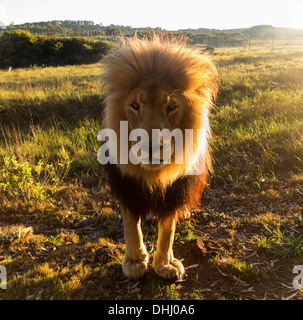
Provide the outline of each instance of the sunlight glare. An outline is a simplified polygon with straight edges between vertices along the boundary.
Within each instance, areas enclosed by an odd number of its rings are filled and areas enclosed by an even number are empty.
[[[303,29],[303,5],[299,4],[301,5],[296,5],[293,10],[294,10],[294,15],[293,26],[294,28]]]

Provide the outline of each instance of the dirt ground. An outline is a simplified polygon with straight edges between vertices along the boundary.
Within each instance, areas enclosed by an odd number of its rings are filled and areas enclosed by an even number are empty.
[[[1,225],[21,225],[32,228],[32,235],[46,235],[54,240],[59,231],[64,241],[57,244],[44,242],[42,250],[35,241],[27,240],[22,243],[12,244],[11,240],[1,240],[1,259],[10,254],[13,260],[18,256],[18,264],[8,264],[9,273],[25,277],[27,281],[13,280],[11,285],[19,293],[12,293],[14,297],[1,294],[4,299],[131,299],[247,299],[302,299],[302,292],[293,288],[292,282],[295,276],[292,271],[294,266],[303,263],[297,256],[277,251],[278,246],[262,247],[253,240],[256,235],[268,235],[269,229],[264,228],[264,218],[269,224],[278,217],[262,216],[258,209],[274,211],[274,207],[288,207],[298,208],[303,200],[290,195],[283,203],[272,196],[274,191],[270,190],[264,194],[258,192],[245,199],[236,189],[231,193],[232,186],[205,190],[202,200],[203,204],[193,212],[191,217],[177,226],[174,250],[175,256],[183,261],[186,271],[185,279],[175,282],[158,278],[150,268],[143,278],[137,281],[129,281],[123,276],[121,266],[125,249],[123,231],[119,205],[112,197],[103,177],[94,175],[83,181],[79,188],[84,190],[88,199],[86,216],[65,216],[63,211],[60,216],[50,216],[37,218],[37,215],[23,212],[11,212],[10,216],[1,214]],[[80,283],[76,288],[68,288],[64,294],[57,287],[58,283],[64,281],[63,268],[76,269],[80,265],[89,269],[84,276],[72,274],[68,275]],[[57,280],[45,278],[39,283],[28,281],[31,269],[46,263],[56,271]],[[143,230],[147,248],[150,253],[150,263],[156,246],[157,230],[156,226],[143,222]],[[90,210],[90,200],[97,198],[104,208],[103,215],[92,214]],[[293,226],[297,234],[302,234],[303,226],[299,223]],[[67,191],[60,195],[61,202],[71,194]],[[109,216],[105,218],[105,212],[111,212]],[[49,281],[54,284],[53,288],[49,286]],[[75,233],[78,238],[74,241]]]

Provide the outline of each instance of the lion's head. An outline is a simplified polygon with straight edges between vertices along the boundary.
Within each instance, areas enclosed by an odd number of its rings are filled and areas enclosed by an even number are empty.
[[[142,180],[150,187],[157,183],[165,187],[187,173],[203,158],[203,165],[209,170],[211,166],[208,148],[208,142],[210,135],[208,120],[209,109],[217,92],[216,70],[208,54],[187,47],[181,42],[174,40],[162,40],[156,37],[151,40],[142,40],[135,38],[129,40],[127,45],[106,56],[102,61],[105,66],[105,80],[109,88],[105,103],[105,111],[104,126],[117,132],[117,141],[125,141],[117,148],[118,166],[122,174],[132,176]],[[121,121],[128,121],[128,134],[136,129],[143,129],[147,132],[150,139],[146,142],[141,142],[141,159],[148,160],[135,165],[131,161],[127,163],[119,161],[122,152],[129,154],[130,149],[139,141],[126,141],[124,135],[121,140]],[[170,145],[166,135],[159,135],[155,134],[164,129],[171,133],[182,132],[181,137],[183,149],[176,148],[177,136],[173,133]],[[193,152],[188,156],[185,147],[186,143],[185,132],[190,128],[193,132]],[[157,157],[153,155],[153,150],[158,150]],[[154,129],[159,129],[154,135],[152,140]],[[169,152],[170,162],[166,159]]]

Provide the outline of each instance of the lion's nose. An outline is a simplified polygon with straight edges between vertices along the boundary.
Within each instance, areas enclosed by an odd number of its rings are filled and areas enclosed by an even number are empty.
[[[162,150],[164,145],[163,142],[163,138],[161,135],[160,140],[161,141],[151,142],[149,145],[149,156],[150,160],[152,158],[154,153],[157,151],[161,151],[161,148]]]

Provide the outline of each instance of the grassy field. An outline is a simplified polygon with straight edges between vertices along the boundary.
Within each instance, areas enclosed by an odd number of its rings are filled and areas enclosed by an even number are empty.
[[[105,91],[101,81],[101,65],[71,67],[19,69],[10,72],[0,71],[0,264],[7,268],[7,290],[0,290],[0,299],[303,299],[303,291],[293,288],[294,266],[303,264],[303,49],[290,49],[277,51],[247,52],[217,51],[214,57],[220,73],[220,92],[216,107],[212,112],[214,172],[201,203],[190,219],[178,225],[175,242],[175,256],[183,261],[188,273],[182,282],[172,282],[158,278],[150,269],[140,281],[129,281],[122,275],[121,266],[125,249],[119,204],[112,198],[96,156],[98,148],[97,134],[102,127],[102,100]],[[143,224],[143,230],[150,257],[155,250],[157,225]]]

